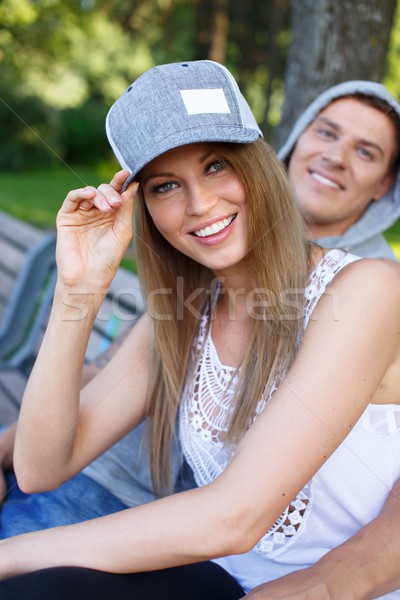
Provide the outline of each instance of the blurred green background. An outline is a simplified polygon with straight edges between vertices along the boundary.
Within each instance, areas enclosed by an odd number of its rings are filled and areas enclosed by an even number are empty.
[[[223,61],[234,74],[245,94],[267,139],[272,139],[274,129],[279,123],[282,103],[286,60],[291,40],[289,0],[273,0],[269,2],[236,0],[217,2],[210,0],[144,0],[111,2],[106,0],[0,0],[0,128],[2,134],[0,148],[0,208],[43,228],[53,228],[58,208],[68,190],[88,184],[94,185],[110,179],[118,166],[109,149],[104,130],[104,119],[109,106],[128,85],[145,70],[158,63],[211,57],[218,59],[218,39],[224,39]],[[400,96],[400,65],[397,59],[400,46],[400,19],[397,11],[388,52],[385,84],[396,98]],[[386,233],[400,260],[400,223]],[[215,5],[226,9],[215,13]],[[225,33],[229,24],[229,37]]]

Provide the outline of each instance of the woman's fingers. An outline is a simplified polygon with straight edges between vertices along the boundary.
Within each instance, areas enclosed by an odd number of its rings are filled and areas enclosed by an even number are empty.
[[[62,207],[63,211],[70,214],[77,211],[84,212],[88,212],[95,207],[102,212],[108,212],[112,210],[113,206],[111,206],[107,199],[98,187],[96,188],[92,186],[87,186],[84,188],[80,188],[69,192],[66,197]]]
[[[68,213],[72,213],[79,209],[80,205],[84,209],[88,210],[88,209],[92,208],[96,194],[96,189],[92,186],[86,186],[85,188],[81,188],[74,190],[70,191],[67,195],[62,206],[63,210]]]
[[[75,215],[86,219],[100,216],[101,213],[107,215],[112,212],[117,211],[118,216],[117,220],[121,220],[130,226],[132,217],[133,205],[133,200],[139,184],[136,182],[131,182],[127,189],[122,193],[118,192],[116,188],[117,187],[122,189],[123,184],[129,174],[127,171],[121,171],[114,176],[110,184],[105,183],[101,184],[97,187],[89,186],[70,191],[67,195],[61,208],[58,215],[58,222],[61,226],[64,217]]]
[[[122,204],[121,192],[124,184],[130,172],[126,170],[122,170],[116,173],[109,184],[104,183],[99,185],[98,188],[92,186],[88,186],[70,191],[65,199],[63,209],[70,213],[78,210],[85,211],[89,210],[95,207],[102,211],[109,211],[115,208],[119,208]],[[131,194],[134,194],[137,188],[137,184],[132,182],[123,194],[128,200]]]
[[[138,182],[131,182],[128,187],[121,195],[123,202],[122,206],[118,212],[118,218],[117,222],[118,226],[122,228],[126,227],[129,232],[130,237],[131,236],[133,216],[134,198],[136,192],[139,186]]]
[[[122,198],[129,200],[129,199],[133,198],[137,191],[139,187],[139,183],[134,181],[130,182],[126,190],[121,194]]]
[[[112,208],[119,208],[122,204],[122,199],[120,193],[115,190],[111,184],[101,184],[98,188],[98,192],[102,195],[106,203]]]
[[[73,213],[77,211],[87,212],[94,208],[96,208],[102,212],[109,212],[116,208],[119,208],[122,204],[122,199],[119,193],[109,184],[102,184],[97,188],[90,186],[70,191],[66,197],[62,209],[67,213]]]
[[[129,171],[125,170],[121,170],[116,173],[115,174],[110,182],[110,184],[114,189],[116,191],[120,193],[126,180],[129,176],[130,175]]]

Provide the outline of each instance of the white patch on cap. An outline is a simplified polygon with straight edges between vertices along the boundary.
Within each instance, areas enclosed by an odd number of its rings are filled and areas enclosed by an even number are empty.
[[[231,112],[226,99],[223,89],[219,88],[220,89],[200,89],[180,90],[181,95],[187,111],[188,115],[203,114],[229,113]]]

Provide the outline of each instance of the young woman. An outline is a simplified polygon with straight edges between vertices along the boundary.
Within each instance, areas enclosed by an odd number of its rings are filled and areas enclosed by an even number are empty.
[[[326,251],[306,241],[301,220],[281,165],[262,138],[253,117],[232,76],[221,65],[208,61],[159,66],[140,77],[113,106],[106,121],[109,140],[125,171],[116,174],[113,185],[79,189],[69,193],[58,215],[58,280],[51,319],[20,412],[14,464],[21,489],[32,492],[53,488],[72,476],[149,415],[153,477],[160,500],[80,524],[22,535],[0,542],[1,598],[84,598],[90,593],[98,598],[238,598],[257,585],[316,562],[322,555],[354,534],[379,511],[400,473],[399,342],[399,265],[359,259],[341,250]],[[87,341],[96,312],[131,237],[133,198],[135,192],[135,233],[139,270],[149,310],[105,369],[80,392],[80,379]],[[169,497],[169,449],[176,434],[199,487]]]

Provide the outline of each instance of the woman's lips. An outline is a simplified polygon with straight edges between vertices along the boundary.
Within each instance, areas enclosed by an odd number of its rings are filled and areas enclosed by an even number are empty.
[[[205,238],[219,233],[229,226],[235,218],[236,214],[229,217],[220,220],[210,225],[192,232],[191,232],[195,237]]]

